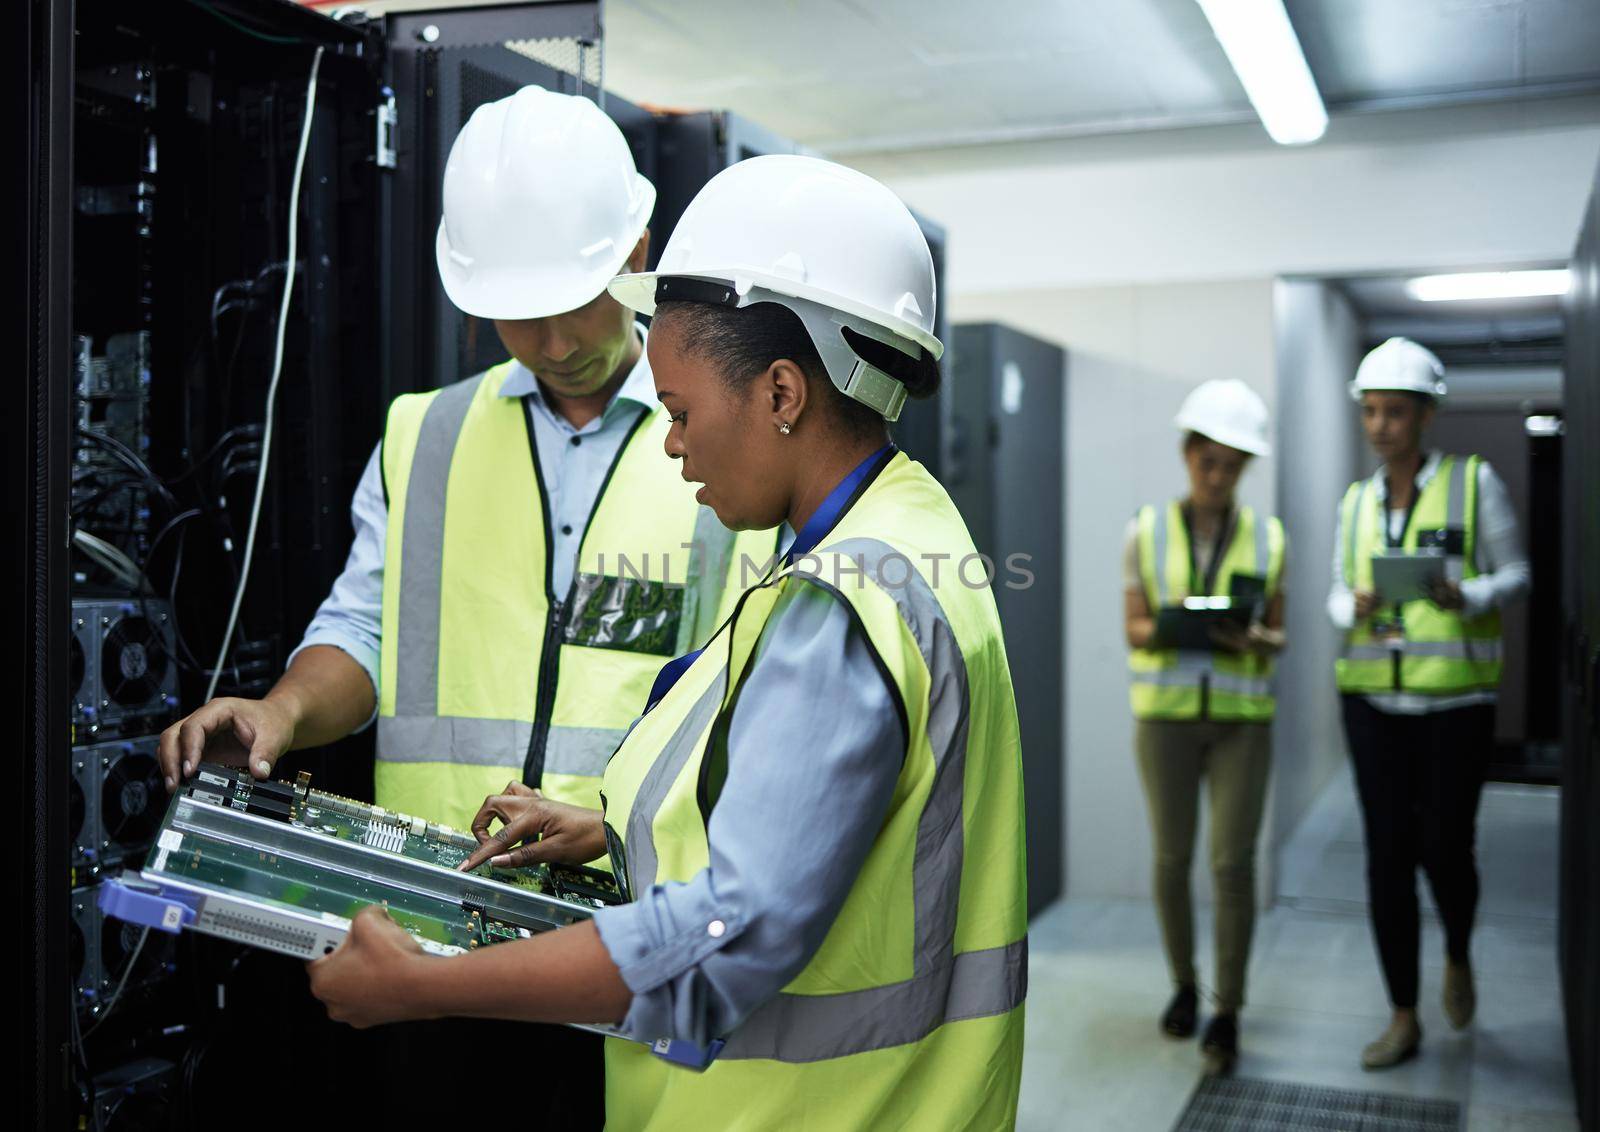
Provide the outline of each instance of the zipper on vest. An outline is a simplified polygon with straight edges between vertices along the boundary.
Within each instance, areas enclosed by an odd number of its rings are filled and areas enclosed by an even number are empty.
[[[548,494],[542,472],[531,405],[523,398],[524,420],[543,514],[545,543],[545,586],[547,598],[547,625],[539,666],[535,715],[523,769],[523,784],[535,788],[541,787],[560,666],[560,650],[578,581],[576,563],[565,599],[556,600],[553,586],[553,544]],[[584,543],[616,471],[645,422],[651,417],[653,410],[646,409],[640,412],[621,443],[599,487],[583,528],[577,561],[581,564]]]
[[[571,596],[569,592],[568,601],[551,601],[548,610],[546,631],[538,676],[538,693],[533,728],[523,770],[524,784],[537,788],[541,783],[560,665],[560,652]]]
[[[1200,699],[1199,720],[1204,721],[1209,720],[1209,711],[1210,675],[1203,672],[1200,677]]]

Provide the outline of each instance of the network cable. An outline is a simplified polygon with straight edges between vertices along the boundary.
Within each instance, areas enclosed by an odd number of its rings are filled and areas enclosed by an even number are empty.
[[[226,663],[247,585],[259,523],[273,435],[276,393],[282,370],[288,312],[292,298],[297,252],[299,219],[298,210],[302,179],[316,99],[318,75],[324,48],[318,45],[314,53],[307,84],[306,104],[290,191],[288,240],[285,277],[276,330],[273,366],[267,392],[260,460],[240,575],[225,631],[204,699],[208,701],[214,697],[218,681]]]

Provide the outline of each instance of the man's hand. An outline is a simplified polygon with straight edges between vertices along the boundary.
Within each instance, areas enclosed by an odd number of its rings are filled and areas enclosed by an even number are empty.
[[[161,733],[158,758],[168,793],[175,790],[181,778],[191,777],[202,760],[236,766],[245,765],[256,779],[269,779],[277,761],[291,746],[295,737],[295,720],[287,707],[274,699],[254,700],[224,697],[213,700]]]
[[[1458,611],[1464,608],[1465,600],[1458,583],[1448,579],[1440,579],[1431,583],[1428,588],[1429,599],[1440,609],[1448,611]]]
[[[387,1023],[425,1018],[429,1016],[417,1001],[411,979],[420,964],[444,961],[428,957],[414,939],[379,907],[374,905],[362,909],[353,919],[346,939],[333,953],[307,964],[312,994],[324,1003],[331,1019],[362,1029]]]
[[[511,782],[502,794],[487,797],[470,826],[480,845],[458,868],[465,872],[487,861],[498,867],[517,867],[546,862],[578,864],[597,859],[607,852],[601,812],[549,800],[521,783]],[[503,823],[499,830],[490,834],[490,825],[497,819]]]
[[[1372,616],[1379,606],[1381,601],[1380,596],[1373,591],[1359,590],[1354,592],[1354,615],[1357,622],[1366,620]]]

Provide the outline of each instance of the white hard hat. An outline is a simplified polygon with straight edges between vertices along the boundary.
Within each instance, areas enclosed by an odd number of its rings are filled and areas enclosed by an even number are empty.
[[[1205,382],[1189,393],[1174,420],[1175,426],[1184,431],[1198,433],[1216,442],[1254,455],[1265,456],[1271,453],[1268,408],[1258,394],[1240,379],[1219,379]]]
[[[738,307],[773,301],[793,310],[804,323],[834,384],[846,394],[874,408],[891,421],[897,418],[905,396],[903,384],[861,359],[838,328],[845,327],[917,359],[923,349],[937,359],[944,349],[933,333],[936,300],[933,261],[924,235],[905,205],[889,189],[862,173],[821,159],[797,155],[764,155],[738,162],[714,176],[691,202],[671,234],[656,271],[618,276],[609,286],[613,296],[632,309],[651,315],[658,297],[683,297]]]
[[[1441,401],[1445,396],[1444,366],[1437,356],[1414,341],[1401,337],[1391,337],[1364,357],[1349,387],[1352,399],[1359,401],[1363,393],[1369,390],[1417,392]]]
[[[445,292],[459,309],[481,318],[515,320],[545,317],[573,310],[593,300],[625,263],[648,223],[656,197],[654,186],[636,171],[628,145],[617,126],[590,100],[527,85],[511,96],[477,107],[453,144],[443,179],[443,213],[436,241],[437,262]]]

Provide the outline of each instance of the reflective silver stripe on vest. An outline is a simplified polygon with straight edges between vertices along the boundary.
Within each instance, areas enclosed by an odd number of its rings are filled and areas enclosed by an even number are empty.
[[[726,684],[727,667],[725,662],[722,671],[704,692],[674,733],[645,776],[630,808],[624,841],[627,852],[630,886],[633,893],[643,893],[655,880],[658,868],[658,858],[653,839],[653,823],[670,789],[689,759],[701,746],[701,737],[717,714]]]
[[[1503,646],[1499,638],[1483,639],[1456,639],[1441,641],[1423,641],[1405,640],[1397,650],[1385,645],[1362,644],[1349,647],[1344,654],[1345,659],[1360,661],[1389,660],[1396,650],[1404,657],[1425,658],[1439,658],[1477,662],[1498,662],[1502,660]]]
[[[1446,528],[1465,530],[1466,469],[1467,461],[1462,458],[1452,457],[1448,487]]]
[[[1367,503],[1375,488],[1373,479],[1369,478],[1364,483],[1356,498],[1345,534],[1347,543],[1345,560],[1348,574],[1346,581],[1347,586],[1353,589],[1356,585],[1358,572],[1357,553],[1359,546],[1358,530],[1367,517]],[[1383,519],[1379,515],[1380,527]]]
[[[737,534],[721,523],[709,507],[701,506],[696,518],[685,586],[685,597],[675,655],[683,655],[707,642],[718,626],[716,619],[720,593],[732,567]]]
[[[1001,947],[958,954],[904,982],[845,993],[815,996],[782,994],[743,1023],[719,1056],[719,1060],[761,1058],[800,1064],[912,1043],[923,1039],[941,1024],[1002,1014],[1024,1001],[1027,983],[1027,937]]]
[[[1151,507],[1153,517],[1152,562],[1152,572],[1156,582],[1156,604],[1158,609],[1169,604],[1166,570],[1169,507]],[[1143,544],[1142,537],[1140,543],[1141,548]]]
[[[1271,680],[1264,677],[1247,677],[1234,674],[1214,671],[1208,668],[1204,672],[1211,691],[1248,696],[1267,696],[1271,694]],[[1194,667],[1184,668],[1172,668],[1154,671],[1137,671],[1130,673],[1131,683],[1165,687],[1198,688],[1201,671]]]
[[[530,723],[523,720],[436,716],[380,717],[378,721],[378,745],[382,762],[448,762],[466,765],[514,767],[519,778],[532,728]]]
[[[545,753],[544,773],[594,777],[601,777],[610,758],[627,734],[627,729],[557,726],[550,726]]]
[[[463,765],[514,767],[520,776],[533,726],[527,721],[469,717],[427,716],[380,717],[377,723],[382,762],[445,762]],[[627,732],[622,729],[550,727],[545,769],[549,773],[596,777],[602,776],[607,761]]]
[[[1006,1013],[1021,1003],[1026,992],[1026,939],[987,952],[953,953],[964,854],[963,791],[971,696],[964,658],[946,617],[923,576],[911,570],[904,586],[884,586],[916,642],[930,675],[927,733],[935,764],[935,777],[919,819],[913,866],[914,933],[912,978],[904,983],[833,995],[780,994],[742,1023],[720,1055],[723,1059],[766,1058],[794,1062],[821,1060],[919,1040],[947,1022]],[[877,539],[850,539],[819,550],[850,558],[863,573],[856,580],[880,578],[883,560],[900,553]]]
[[[404,647],[397,650],[395,714],[402,717],[430,716],[437,711],[444,523],[449,473],[457,441],[482,377],[445,386],[429,403],[420,426],[407,484],[402,535],[397,631]]]
[[[1253,520],[1253,536],[1255,547],[1256,574],[1262,581],[1264,587],[1267,583],[1270,566],[1270,535],[1271,519],[1258,513],[1252,512]],[[1265,599],[1270,600],[1271,594],[1264,594]]]

